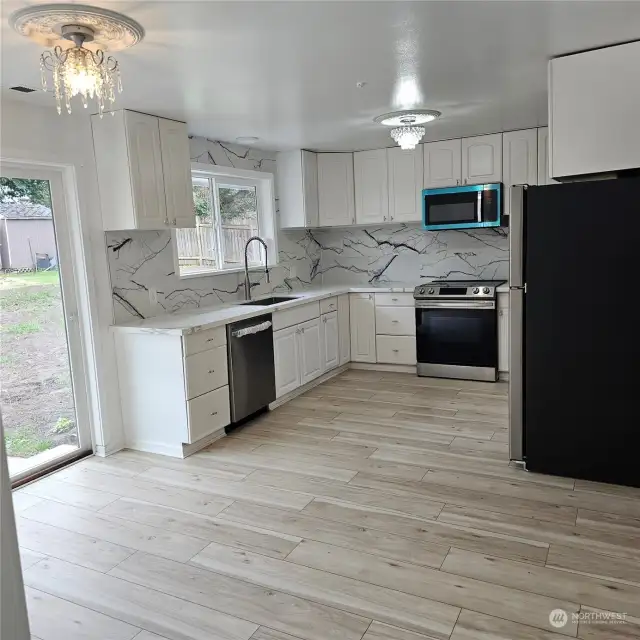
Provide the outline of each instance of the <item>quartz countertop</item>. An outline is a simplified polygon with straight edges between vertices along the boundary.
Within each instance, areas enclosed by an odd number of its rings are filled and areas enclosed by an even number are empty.
[[[240,302],[201,308],[113,325],[111,329],[118,332],[153,333],[183,335],[224,325],[268,313],[280,311],[346,293],[367,293],[376,292],[413,293],[416,283],[384,282],[383,283],[356,285],[338,285],[288,292],[278,292],[260,297],[281,296],[290,296],[294,299],[270,306],[245,305]],[[507,293],[509,289],[506,283],[497,288],[498,293]],[[428,283],[424,278],[421,282]]]

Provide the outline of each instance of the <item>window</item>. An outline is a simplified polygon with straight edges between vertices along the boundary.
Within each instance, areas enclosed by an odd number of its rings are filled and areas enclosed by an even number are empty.
[[[264,238],[269,247],[269,265],[275,264],[277,258],[274,240],[275,233],[272,200],[272,175],[264,173],[260,178],[246,177],[240,174],[258,173],[231,169],[224,173],[192,172],[193,197],[196,216],[196,227],[175,230],[176,252],[180,276],[202,275],[244,268],[244,248],[249,237],[258,235]],[[264,249],[260,243],[254,242],[249,246],[248,259],[249,267],[264,265]]]

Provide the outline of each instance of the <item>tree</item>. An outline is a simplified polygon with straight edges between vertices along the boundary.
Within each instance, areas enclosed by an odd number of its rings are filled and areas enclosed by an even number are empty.
[[[218,190],[220,203],[220,211],[222,219],[231,221],[237,218],[255,218],[257,214],[256,192],[254,188],[224,186],[220,186]]]
[[[205,186],[193,184],[193,191],[194,207],[196,216],[202,220],[211,216],[212,213],[209,189],[208,185]]]
[[[47,180],[14,178],[0,177],[0,202],[8,202],[18,199],[26,199],[33,203],[42,205],[51,208],[51,199],[50,195],[49,184]]]

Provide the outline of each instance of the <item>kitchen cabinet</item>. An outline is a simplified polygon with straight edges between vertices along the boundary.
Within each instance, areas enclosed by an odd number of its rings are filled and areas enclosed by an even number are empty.
[[[300,369],[300,384],[303,385],[318,377],[322,372],[321,346],[321,339],[320,320],[317,318],[301,324],[298,328],[299,346],[298,346]]]
[[[559,182],[551,178],[549,170],[549,149],[548,145],[549,135],[549,131],[547,127],[538,129],[538,185],[556,184]]]
[[[538,181],[538,129],[528,129],[503,133],[503,180],[504,185],[503,196],[503,210],[506,215],[510,215],[510,187],[517,184],[537,185]]]
[[[462,139],[462,178],[463,184],[473,184],[494,183],[502,181],[502,134],[498,133]]]
[[[273,333],[274,345],[274,359],[276,390],[276,398],[291,392],[300,386],[300,374],[298,348],[298,326],[293,326]]]
[[[291,228],[317,228],[319,223],[318,198],[318,162],[316,153],[304,150],[295,150],[277,153],[277,175],[280,227],[284,229]]]
[[[357,224],[361,224],[387,222],[389,215],[389,199],[387,157],[386,149],[379,149],[375,150],[356,152],[353,155],[355,190],[355,215]]]
[[[509,293],[500,293],[498,297],[498,367],[499,373],[508,373],[509,369]]]
[[[339,363],[341,366],[348,363],[351,359],[350,336],[350,307],[348,294],[342,294],[338,298],[339,352]]]
[[[349,294],[350,300],[350,310],[351,360],[357,362],[376,362],[376,341],[375,308],[373,294],[361,294],[356,293]]]
[[[96,115],[92,116],[92,129],[104,230],[123,230],[127,229],[156,230],[181,227],[195,227],[188,139],[186,124],[128,110],[115,111],[113,116],[101,119]]]
[[[456,186],[462,183],[462,141],[458,139],[424,143],[424,185],[424,189]]]
[[[338,312],[336,311],[322,315],[320,324],[321,338],[320,344],[321,348],[321,369],[323,373],[332,369],[338,366],[340,358],[339,349],[339,337]]]
[[[640,42],[636,41],[552,59],[549,63],[549,119],[550,175],[556,178],[640,168],[640,128],[637,123],[640,110],[640,83],[636,82],[640,63]]]
[[[413,295],[409,293],[398,293],[394,292],[386,293],[375,293],[375,318],[376,362],[385,364],[406,365],[415,365],[417,360],[416,353],[416,346],[415,305]]]
[[[386,149],[388,172],[388,180],[389,222],[420,222],[422,218],[422,193],[424,176],[423,163],[424,154],[420,144],[413,150],[403,150],[398,147]]]
[[[354,166],[353,161],[353,153],[322,153],[317,156],[318,187],[319,226],[341,226],[355,224]]]

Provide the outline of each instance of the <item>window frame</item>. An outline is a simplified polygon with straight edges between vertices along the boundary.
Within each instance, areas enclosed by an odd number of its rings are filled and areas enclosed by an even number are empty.
[[[257,218],[258,234],[266,241],[268,248],[268,266],[272,267],[278,265],[276,210],[274,188],[274,177],[273,173],[193,162],[191,166],[191,178],[213,179],[216,187],[211,193],[214,226],[213,231],[216,235],[216,245],[220,252],[221,244],[219,236],[219,209],[216,204],[218,185],[228,183],[249,186],[255,186],[257,201]],[[181,273],[180,268],[177,241],[177,230],[172,230],[172,243],[174,259],[175,273],[181,279],[186,279],[243,272],[245,266],[235,267],[224,267],[219,260],[215,268],[208,267],[188,273]],[[262,270],[264,266],[258,265],[249,266],[249,271]]]

